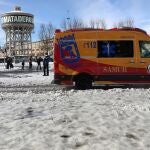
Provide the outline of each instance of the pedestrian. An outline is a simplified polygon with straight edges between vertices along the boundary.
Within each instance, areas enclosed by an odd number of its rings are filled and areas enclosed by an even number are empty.
[[[5,61],[6,59],[6,69],[9,69],[10,65],[10,61],[8,56],[7,55]]]
[[[43,60],[43,67],[44,75],[42,76],[49,76],[49,57],[47,52]]]
[[[12,62],[13,62],[12,58],[7,56],[6,59],[6,64],[7,62],[6,69],[10,69],[14,67]]]
[[[41,71],[42,69],[41,64],[42,58],[40,57],[38,58],[37,59],[37,72],[39,68]]]
[[[29,70],[33,69],[32,68],[32,56],[30,56],[29,61]]]
[[[24,58],[22,61],[22,70],[24,70],[25,62]]]
[[[9,61],[10,67],[11,68],[15,67],[13,65],[13,61],[12,57],[8,57],[11,59],[9,59],[10,63]]]

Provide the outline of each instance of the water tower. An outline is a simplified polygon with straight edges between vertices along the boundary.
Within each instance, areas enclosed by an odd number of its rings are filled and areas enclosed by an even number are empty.
[[[32,14],[21,11],[21,7],[16,6],[14,10],[14,11],[9,12],[1,15],[1,24],[2,28],[5,32],[6,36],[6,45],[7,55],[12,56],[28,56],[30,51],[31,51],[32,48],[31,39],[32,41],[31,34],[34,28],[34,17]]]

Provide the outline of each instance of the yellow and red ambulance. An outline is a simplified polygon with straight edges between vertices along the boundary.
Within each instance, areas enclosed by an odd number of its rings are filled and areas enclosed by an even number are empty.
[[[58,30],[58,28],[55,32],[54,45],[54,83],[59,84],[71,85],[71,84],[75,85],[77,89],[87,89],[92,87],[92,85],[98,85],[131,84],[150,84],[150,37],[144,30],[137,28],[133,28],[125,27],[123,28],[115,28],[107,30],[99,29],[72,29],[64,31]]]

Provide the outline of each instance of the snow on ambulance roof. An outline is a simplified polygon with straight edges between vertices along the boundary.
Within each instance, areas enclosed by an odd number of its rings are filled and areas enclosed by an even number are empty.
[[[86,31],[134,31],[141,32],[146,34],[148,33],[144,30],[139,28],[125,27],[121,27],[123,28],[116,28],[106,29],[98,28],[100,29],[88,28],[76,28],[70,29],[63,31],[59,30],[61,29],[57,29],[56,28],[55,33],[66,32],[71,32]]]

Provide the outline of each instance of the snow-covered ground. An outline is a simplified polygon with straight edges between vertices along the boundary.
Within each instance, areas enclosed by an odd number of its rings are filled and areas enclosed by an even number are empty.
[[[53,68],[50,72],[50,76],[42,76],[43,72],[36,72],[16,73],[13,71],[8,73],[8,71],[1,67],[0,72],[0,84],[1,88],[0,95],[0,150],[150,150],[150,145],[149,141],[150,137],[150,89],[143,89],[129,88],[125,89],[119,88],[114,88],[106,90],[102,89],[94,89],[82,91],[78,91],[73,89],[60,89],[40,90],[37,92],[31,90],[31,87],[40,87],[45,88],[52,85],[50,84],[53,77]],[[26,92],[21,92],[25,87],[29,87]],[[15,87],[13,91],[9,88]],[[21,87],[20,91],[15,90]],[[5,88],[6,92],[3,92],[3,88]],[[14,69],[17,69],[16,65]]]
[[[40,71],[35,72],[36,70],[36,63],[33,63],[33,73],[32,71],[28,72],[26,72],[27,68],[28,70],[27,62],[25,66],[26,67],[25,71],[23,71],[21,71],[21,63],[17,64],[15,64],[15,67],[11,69],[6,69],[4,66],[4,64],[0,64],[0,72],[3,76],[1,78],[1,74],[0,76],[1,80],[0,78],[0,83],[1,85],[10,86],[21,86],[26,85],[24,86],[40,85],[38,86],[43,85],[49,85],[53,79],[53,64],[51,61],[49,67],[50,72],[50,76],[46,76],[42,77],[43,73],[43,72],[39,70]],[[20,71],[20,73],[17,72],[19,69]],[[9,75],[8,73],[9,71]],[[15,72],[16,70],[16,73]]]

